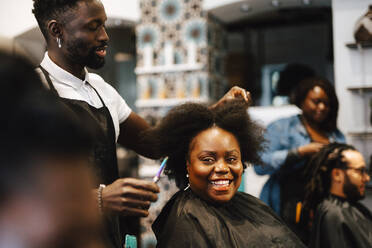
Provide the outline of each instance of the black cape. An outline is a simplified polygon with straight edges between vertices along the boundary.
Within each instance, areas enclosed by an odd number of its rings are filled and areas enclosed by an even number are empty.
[[[152,227],[158,241],[157,247],[197,248],[216,247],[230,248],[239,247],[243,248],[250,247],[305,247],[297,237],[282,222],[270,208],[258,199],[250,195],[244,193],[238,192],[228,203],[220,205],[213,205],[200,198],[190,190],[177,192],[162,210]]]
[[[372,216],[370,211],[362,205],[358,203],[352,203],[342,198],[332,195],[321,202],[317,208],[313,224],[313,228],[311,236],[310,247],[317,248],[325,247],[330,248],[334,247],[341,248],[347,247],[358,248],[368,248],[372,247]]]

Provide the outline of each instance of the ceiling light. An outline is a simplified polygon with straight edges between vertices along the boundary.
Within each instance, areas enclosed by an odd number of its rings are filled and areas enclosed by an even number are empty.
[[[247,12],[251,11],[251,6],[247,3],[242,3],[240,9],[242,12]]]
[[[303,4],[306,5],[310,5],[311,4],[311,0],[303,0]]]
[[[279,0],[272,0],[271,2],[272,6],[277,7],[279,7],[281,3],[280,2]]]

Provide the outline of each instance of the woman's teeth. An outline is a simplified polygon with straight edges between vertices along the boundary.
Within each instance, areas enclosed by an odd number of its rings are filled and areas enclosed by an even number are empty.
[[[218,186],[224,186],[229,185],[230,181],[231,180],[214,180],[216,181],[211,181],[211,184]]]

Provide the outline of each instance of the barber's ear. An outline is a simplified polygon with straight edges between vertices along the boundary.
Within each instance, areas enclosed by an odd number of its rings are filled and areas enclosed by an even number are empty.
[[[50,20],[47,25],[49,34],[51,37],[55,38],[59,37],[60,39],[62,35],[62,27],[60,23],[55,20]]]
[[[342,183],[344,180],[344,172],[343,170],[338,168],[334,168],[333,170],[332,168],[331,176],[333,181],[338,183]]]

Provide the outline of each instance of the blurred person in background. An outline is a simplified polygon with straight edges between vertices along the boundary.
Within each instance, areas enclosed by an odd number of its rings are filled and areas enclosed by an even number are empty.
[[[116,142],[127,148],[131,149],[141,155],[151,158],[157,158],[153,151],[153,144],[139,142],[141,132],[150,127],[146,121],[130,109],[124,100],[115,89],[103,80],[99,75],[87,72],[87,68],[98,69],[104,65],[109,38],[106,32],[105,24],[107,19],[103,4],[98,0],[34,0],[33,11],[47,44],[47,51],[40,65],[40,73],[51,91],[63,101],[81,120],[85,128],[94,128],[94,153],[91,158],[96,166],[94,170],[100,181],[96,186],[101,197],[100,209],[104,212],[106,223],[106,240],[109,247],[122,247],[124,234],[132,232],[128,228],[128,224],[120,226],[119,215],[143,217],[147,216],[150,203],[157,200],[158,186],[152,182],[131,178],[119,178],[118,173],[116,151]],[[241,96],[248,100],[246,90],[234,87],[220,102],[232,97]]]
[[[306,244],[309,234],[307,228],[302,226],[299,222],[298,216],[300,215],[302,203],[304,196],[304,167],[309,158],[320,150],[325,145],[332,142],[345,142],[344,135],[337,129],[338,100],[334,88],[328,80],[320,78],[309,78],[300,82],[296,89],[294,90],[291,101],[302,110],[302,114],[296,115],[286,118],[280,119],[269,124],[265,133],[265,139],[268,141],[267,148],[262,154],[262,159],[265,166],[255,166],[256,173],[260,175],[270,175],[269,179],[264,186],[259,197],[276,211],[284,220],[301,238]]]
[[[39,77],[30,63],[22,58],[12,56],[0,51],[0,106],[2,106],[0,128],[0,247],[13,248],[47,248],[56,247],[97,248],[102,247],[100,219],[95,196],[91,192],[94,182],[89,159],[91,137],[89,133],[84,131],[68,110],[61,104],[43,87]]]
[[[366,185],[370,179],[363,156],[352,146],[346,144],[332,143],[322,148],[317,154],[313,156],[307,167],[308,173],[310,180],[306,188],[307,189],[304,207],[315,212],[315,217],[312,223],[312,229],[310,241],[310,247],[315,248],[363,248],[372,247],[372,214],[366,207],[358,202],[365,197]]]

